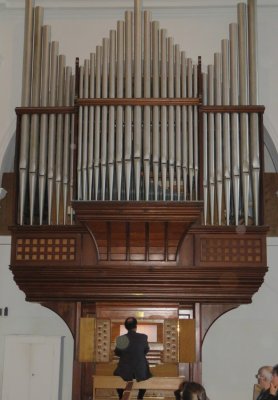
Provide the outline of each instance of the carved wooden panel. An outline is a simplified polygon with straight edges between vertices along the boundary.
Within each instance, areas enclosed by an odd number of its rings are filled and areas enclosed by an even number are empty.
[[[183,363],[192,363],[196,362],[196,328],[194,319],[181,319],[179,322],[179,361]]]
[[[80,318],[79,344],[79,361],[82,362],[89,362],[94,361],[95,357],[95,323],[96,323],[94,318]]]
[[[176,261],[178,251],[178,247],[188,228],[188,224],[181,222],[170,223],[166,222],[143,222],[139,221],[135,222],[111,222],[89,221],[88,225],[97,245],[99,258],[99,262],[106,261],[139,262],[159,262]]]
[[[169,319],[164,321],[164,354],[163,358],[165,363],[173,363],[178,361],[178,320],[173,319]]]
[[[46,238],[24,237],[22,238],[17,238],[16,243],[16,251],[15,255],[16,261],[31,261],[35,262],[48,261],[48,262],[55,261],[57,262],[62,261],[68,262],[69,261],[75,261],[76,255],[76,238]]]
[[[238,266],[243,265],[262,265],[264,258],[264,248],[261,236],[250,235],[244,232],[241,232],[237,235],[227,235],[215,234],[210,237],[207,235],[200,235],[197,239],[199,248],[199,252],[196,255],[196,265],[204,266],[205,265],[211,265],[215,266],[220,265]]]

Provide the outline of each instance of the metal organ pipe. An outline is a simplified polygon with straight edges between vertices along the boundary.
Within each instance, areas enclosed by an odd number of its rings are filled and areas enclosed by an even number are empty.
[[[89,106],[89,121],[88,144],[88,199],[91,200],[93,199],[93,176],[94,154],[94,122],[95,110],[93,106]],[[89,93],[89,98],[95,98],[95,54],[91,52],[90,57],[90,70]]]
[[[203,116],[203,172],[203,180],[204,202],[204,224],[206,225],[208,221],[208,117],[207,113],[204,113]],[[203,98],[203,105],[207,105],[208,83],[208,74],[203,72],[202,76]]]
[[[215,118],[215,135],[216,157],[216,188],[217,198],[218,224],[221,225],[222,213],[222,190],[223,186],[222,177],[223,174],[222,161],[223,156],[222,151],[222,117],[220,113],[216,113]],[[221,53],[214,53],[214,78],[215,88],[214,92],[215,96],[215,105],[222,105],[221,92]]]
[[[101,166],[101,200],[105,200],[106,183],[107,163],[107,118],[108,110],[107,106],[102,106],[101,127],[101,152],[100,156]],[[109,38],[104,38],[103,41],[103,48],[102,71],[102,98],[108,98],[108,67],[109,45]]]
[[[125,14],[125,98],[132,98],[132,36],[132,27],[133,13],[128,10]],[[126,196],[126,200],[130,200],[131,171],[132,167],[132,106],[125,106],[125,146],[124,150],[125,154],[124,156],[125,162],[125,180]]]
[[[176,105],[175,116],[175,135],[176,141],[175,145],[176,163],[176,175],[177,197],[178,202],[181,198],[181,173],[182,157],[181,152],[182,148],[181,143],[181,107]],[[175,97],[180,99],[181,95],[181,54],[179,45],[175,45]]]
[[[231,147],[232,169],[233,202],[234,216],[234,220],[235,226],[239,224],[240,191],[240,152],[239,129],[239,117],[237,113],[231,113]],[[231,105],[238,105],[239,101],[238,71],[238,24],[234,23],[229,25],[230,45],[230,101]]]
[[[99,105],[95,107],[95,118],[94,122],[95,126],[94,147],[94,194],[95,200],[98,200],[99,180],[100,156],[100,115],[101,109]],[[96,66],[95,89],[95,98],[101,98],[101,70],[102,54],[102,50],[101,46],[96,46]]]
[[[47,174],[47,145],[48,117],[46,114],[42,114],[40,123],[39,140],[39,222],[41,226],[43,222],[44,201],[45,197],[45,193]],[[49,77],[50,55],[50,26],[43,26],[42,31],[42,57],[41,98],[41,106],[44,107],[48,106],[49,86]]]
[[[225,199],[226,221],[226,225],[230,225],[230,214],[231,192],[231,161],[230,150],[231,146],[230,129],[230,117],[228,113],[223,113],[223,124],[222,128],[223,132],[223,165],[224,189]],[[229,71],[229,42],[226,38],[221,41],[222,55],[222,104],[226,106],[230,104]]]
[[[33,225],[34,219],[35,198],[37,181],[38,167],[38,159],[39,137],[39,116],[36,114],[32,114],[31,119],[30,137],[29,158],[29,191],[30,205],[29,203],[30,211],[30,224]],[[41,62],[42,40],[43,9],[40,7],[36,7],[35,10],[34,39],[33,67],[32,86],[32,95],[31,104],[34,108],[40,106],[41,72]]]
[[[33,0],[25,0],[25,22],[24,41],[23,60],[22,81],[21,107],[27,107],[31,105],[31,89],[32,67],[32,54],[33,32]],[[29,146],[29,137],[30,117],[26,114],[22,116],[21,123],[21,130],[19,162],[19,224],[23,226],[24,220],[24,212],[26,195],[27,181],[27,170],[29,162],[28,158]]]
[[[215,193],[215,130],[214,115],[211,113],[209,113],[208,118],[208,125],[209,159],[209,192],[210,212],[210,216],[211,224],[214,225]],[[208,105],[214,105],[214,66],[209,64],[208,69]]]
[[[174,115],[174,107],[170,105],[168,111],[168,138],[169,148],[168,153],[169,173],[170,195],[170,200],[173,201],[174,176],[175,158],[175,153],[174,130],[174,126],[175,122]],[[174,95],[174,48],[173,37],[167,38],[168,60],[168,97],[173,99]]]
[[[47,179],[48,207],[48,224],[50,225],[52,222],[53,195],[54,179],[55,157],[56,125],[56,114],[49,114],[48,139],[48,152]],[[49,104],[52,108],[57,105],[57,91],[58,57],[58,49],[59,47],[58,42],[55,41],[51,43],[51,54],[50,73],[49,96]]]
[[[117,199],[121,200],[122,183],[123,167],[123,118],[124,114],[122,105],[117,106],[116,123],[116,165],[117,187]],[[123,98],[124,88],[124,34],[125,26],[123,21],[118,21],[117,26],[117,86],[116,90],[117,94],[117,98]]]
[[[109,200],[113,200],[113,190],[114,174],[115,164],[114,166],[115,158],[115,107],[110,105],[109,110],[108,137],[108,169],[109,191]],[[116,30],[111,30],[110,33],[109,61],[109,86],[108,90],[109,94],[109,98],[114,98],[116,90],[115,91],[116,69]]]
[[[249,100],[251,105],[258,105],[257,71],[257,12],[256,14],[257,6],[257,0],[248,0],[248,47],[249,51],[248,55],[249,65]],[[250,144],[252,175],[253,200],[253,204],[255,224],[259,225],[259,189],[260,171],[259,136],[259,127],[258,114],[252,112],[250,119]]]
[[[60,224],[61,200],[61,196],[63,173],[63,152],[64,126],[64,122],[63,115],[59,113],[57,117],[57,128],[56,142],[55,177],[56,202],[56,224]],[[65,64],[66,60],[64,55],[59,55],[58,80],[58,100],[57,102],[58,106],[63,106],[64,102],[65,77]]]
[[[164,170],[163,158],[160,158],[161,150],[160,146],[162,142],[160,138],[160,133],[159,124],[160,109],[157,105],[153,107],[152,122],[152,148],[153,170],[154,192],[154,200],[158,200],[159,191],[158,190],[159,180],[159,176],[160,162],[161,164],[162,183],[164,182],[165,168]],[[166,69],[166,64],[163,64],[162,61],[163,57],[166,57],[166,53],[162,53],[162,38],[161,41],[161,72],[159,66],[159,35],[160,35],[158,22],[154,21],[151,26],[152,32],[151,39],[152,37],[152,94],[153,98],[159,98],[159,94],[160,90],[159,85],[159,73],[160,71],[162,76],[164,65]],[[161,137],[165,130],[163,124],[161,120]],[[163,34],[161,30],[161,39]],[[161,116],[162,118],[162,111]]]
[[[149,201],[150,177],[151,148],[151,140],[152,136],[151,127],[151,110],[150,106],[144,106],[144,124],[143,143],[144,175],[145,200]],[[151,30],[150,13],[146,11],[144,13],[144,62],[143,66],[144,74],[143,73],[144,79],[143,83],[144,91],[144,98],[151,98]]]
[[[167,124],[167,107],[162,105],[161,110],[161,165],[162,183],[162,187],[163,195],[162,197],[165,202],[166,199],[167,175],[167,170],[168,156],[167,151],[168,147]],[[166,30],[162,29],[161,32],[161,98],[167,98],[167,45]]]
[[[183,190],[184,200],[187,200],[187,194],[188,172],[188,143],[187,110],[187,106],[183,105],[182,108],[182,160],[183,182]],[[187,96],[187,62],[186,55],[183,50],[181,53],[181,97],[186,98]]]
[[[142,98],[142,65],[141,32],[141,0],[135,0],[134,3],[134,98]],[[141,106],[134,106],[134,127],[133,140],[134,146],[133,150],[134,164],[135,195],[136,200],[140,200],[140,187],[141,165],[142,139],[142,123]]]
[[[239,34],[238,38],[239,44],[239,105],[248,105],[248,69],[247,36],[247,12],[245,3],[238,3],[238,14]],[[243,204],[244,217],[245,225],[248,225],[249,203],[250,170],[249,155],[249,134],[248,113],[241,113],[240,118],[240,133],[241,163]]]

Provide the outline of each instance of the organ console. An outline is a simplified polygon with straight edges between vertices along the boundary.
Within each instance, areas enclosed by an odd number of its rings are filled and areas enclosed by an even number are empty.
[[[112,374],[115,361],[112,354],[113,343],[127,314],[137,315],[140,324],[156,332],[150,357],[155,374],[167,376],[184,375],[188,379],[201,380],[201,350],[204,337],[212,322],[226,311],[248,302],[261,285],[266,269],[266,228],[263,221],[263,106],[259,105],[257,93],[256,0],[238,4],[238,21],[229,25],[229,38],[221,40],[221,52],[214,54],[214,63],[205,67],[199,60],[193,60],[142,7],[141,0],[134,0],[134,12],[126,11],[123,19],[82,63],[76,58],[75,71],[67,65],[65,55],[59,54],[59,43],[51,40],[50,26],[44,25],[42,8],[26,0],[22,92],[21,107],[17,107],[17,203],[15,209],[15,223],[11,228],[13,241],[11,267],[18,285],[26,294],[27,300],[36,301],[56,311],[68,324],[75,339],[75,355],[73,389],[73,399],[89,398],[91,374]]]

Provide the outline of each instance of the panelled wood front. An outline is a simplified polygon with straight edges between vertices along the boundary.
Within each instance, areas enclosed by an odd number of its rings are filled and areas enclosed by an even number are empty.
[[[200,301],[211,302],[248,303],[261,285],[266,269],[265,237],[267,228],[259,227],[249,227],[240,233],[235,227],[207,227],[195,225],[188,229],[188,222],[179,221],[176,229],[174,223],[165,220],[165,216],[161,215],[162,221],[123,221],[119,226],[125,225],[123,242],[123,230],[119,229],[118,239],[115,230],[111,236],[108,229],[111,224],[107,220],[102,223],[105,228],[100,239],[99,225],[90,220],[82,226],[44,228],[38,227],[13,227],[12,257],[11,268],[15,275],[16,282],[25,293],[28,300],[45,301],[61,300],[66,301],[84,300],[89,301],[116,301],[120,297],[125,300],[135,302],[139,299],[169,302],[176,300],[182,303]],[[132,232],[126,228],[138,224],[138,246],[133,246],[137,239],[136,230]],[[121,259],[113,259],[117,243],[120,248]],[[158,231],[158,226],[165,228]]]

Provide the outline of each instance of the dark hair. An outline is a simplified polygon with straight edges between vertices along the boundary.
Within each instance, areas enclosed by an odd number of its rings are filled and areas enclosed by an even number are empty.
[[[184,385],[182,392],[181,399],[184,400],[208,400],[204,387],[200,384],[196,382],[186,382]]]
[[[128,331],[133,329],[137,327],[137,321],[135,317],[128,317],[125,321],[125,327]]]
[[[278,365],[277,363],[274,367],[273,365],[272,374],[273,376],[273,374],[278,375]]]

